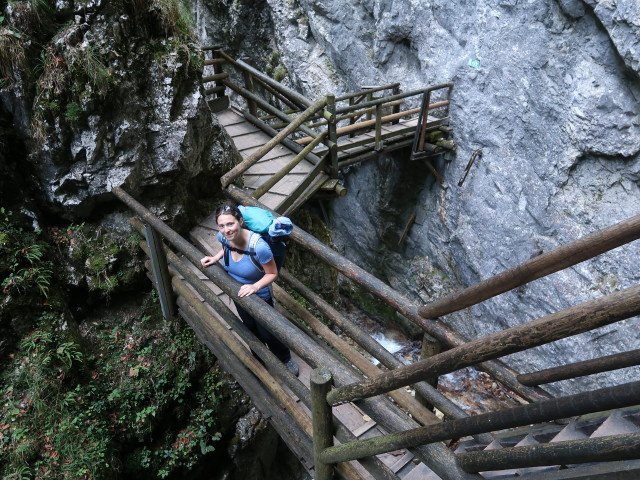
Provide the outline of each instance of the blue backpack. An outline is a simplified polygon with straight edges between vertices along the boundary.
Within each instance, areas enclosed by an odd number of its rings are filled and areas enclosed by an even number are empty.
[[[265,271],[256,256],[256,244],[261,237],[267,242],[273,254],[278,272],[283,265],[286,255],[286,240],[293,229],[293,225],[290,219],[286,217],[280,217],[274,218],[270,211],[255,207],[251,207],[239,206],[244,222],[248,229],[252,231],[248,244],[248,250],[246,251],[232,247],[224,238],[222,243],[224,250],[224,262],[225,266],[229,266],[229,251],[231,250],[243,254],[247,254],[254,265],[259,271]]]

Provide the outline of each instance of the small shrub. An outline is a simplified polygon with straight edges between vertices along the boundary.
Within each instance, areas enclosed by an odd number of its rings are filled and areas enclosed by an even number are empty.
[[[13,220],[11,212],[1,207],[0,212],[0,256],[4,260],[0,260],[0,284],[3,294],[24,294],[31,291],[39,292],[43,297],[47,297],[52,275],[52,262],[48,259],[46,242],[42,239],[40,231],[29,232],[18,226]]]
[[[67,104],[65,111],[65,119],[70,122],[77,122],[81,118],[82,112],[82,108],[79,104],[75,102],[70,102],[72,103]]]

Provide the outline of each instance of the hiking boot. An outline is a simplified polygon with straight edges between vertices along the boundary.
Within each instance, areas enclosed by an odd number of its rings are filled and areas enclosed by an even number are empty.
[[[285,367],[294,375],[297,377],[299,376],[299,366],[292,357],[291,359],[284,363]]]

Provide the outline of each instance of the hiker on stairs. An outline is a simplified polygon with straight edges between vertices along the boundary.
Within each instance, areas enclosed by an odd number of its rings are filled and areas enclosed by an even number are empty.
[[[238,292],[238,297],[245,297],[255,293],[273,307],[273,302],[270,285],[277,279],[278,273],[272,251],[266,241],[257,234],[245,228],[243,217],[239,209],[233,205],[225,204],[217,208],[214,215],[219,230],[217,237],[223,247],[216,255],[203,257],[200,261],[204,268],[216,263],[225,257],[224,267],[228,274],[243,285]],[[299,372],[298,366],[291,356],[290,350],[238,304],[234,302],[241,320],[258,338],[268,346],[271,351],[296,377]],[[263,271],[257,268],[249,257],[255,255]]]

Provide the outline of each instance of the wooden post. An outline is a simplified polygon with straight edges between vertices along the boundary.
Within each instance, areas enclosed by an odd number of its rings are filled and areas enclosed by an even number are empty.
[[[252,74],[250,71],[243,69],[243,73],[245,88],[252,93],[254,93],[254,86]],[[257,116],[257,106],[255,101],[249,98],[246,99],[249,111],[252,115]],[[248,63],[250,59],[245,59],[245,62]]]
[[[392,108],[392,114],[398,114],[400,111],[400,103],[396,103]],[[397,84],[393,87],[392,91],[392,95],[396,95],[400,94],[400,88],[399,84]],[[396,124],[399,123],[399,119],[392,121],[392,124]]]
[[[425,150],[426,136],[426,126],[428,122],[428,115],[431,95],[431,91],[429,91],[424,94],[423,98],[423,102],[422,109],[420,117],[420,129],[418,149],[417,151],[421,152]]]
[[[331,178],[338,179],[338,166],[337,143],[336,109],[335,100],[335,95],[331,94],[327,96],[326,109],[330,116],[327,127],[328,129],[328,138],[329,142],[328,145],[330,157],[329,165],[330,174]]]
[[[367,103],[373,100],[373,92],[368,92],[366,96]],[[371,111],[368,111],[366,115],[366,119],[369,120],[373,119],[372,118],[372,114]]]
[[[221,62],[217,62],[213,64],[214,73],[218,79],[216,81],[216,86],[223,88],[217,93],[217,97],[221,97],[225,96],[224,87],[225,89],[224,83],[222,83],[223,78],[219,76],[224,73],[222,67]],[[215,50],[212,53],[213,59],[224,60],[219,56],[219,51]]]
[[[349,118],[349,125],[351,125],[355,123],[357,119],[355,115],[350,117]],[[353,106],[355,103],[355,97],[350,97],[348,101],[349,102],[349,106]],[[355,137],[355,132],[351,132],[350,134],[349,132],[349,136],[351,139],[354,135]]]
[[[319,368],[312,371],[310,383],[312,402],[313,442],[315,471],[316,475],[316,480],[329,480],[333,479],[334,473],[334,467],[330,464],[326,464],[320,461],[320,455],[324,449],[329,447],[333,444],[332,421],[332,414],[331,407],[327,402],[326,398],[327,394],[331,388],[332,378],[331,372],[324,368]]]
[[[144,228],[145,238],[150,250],[150,257],[155,287],[159,298],[163,317],[168,320],[174,318],[176,310],[175,302],[168,269],[166,256],[162,248],[162,239],[156,230],[145,223]]]
[[[435,356],[443,351],[443,347],[441,343],[436,339],[430,335],[425,333],[422,343],[421,354],[421,359],[429,358]],[[436,376],[425,379],[425,381],[434,387],[437,387],[438,378],[439,377]]]
[[[378,104],[376,107],[375,131],[375,142],[374,151],[381,151],[383,148],[383,141],[381,137],[382,133],[382,116],[383,118],[382,109],[382,104]]]

